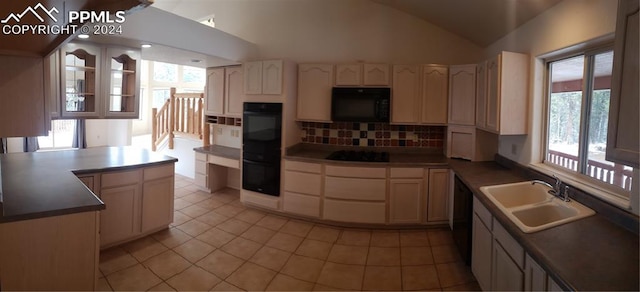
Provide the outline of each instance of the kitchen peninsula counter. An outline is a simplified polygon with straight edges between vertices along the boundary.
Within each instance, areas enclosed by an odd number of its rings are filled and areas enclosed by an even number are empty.
[[[2,209],[0,213],[0,223],[48,217],[92,211],[96,211],[106,209],[104,203],[77,178],[76,174],[114,171],[169,163],[175,163],[177,159],[148,151],[144,148],[126,147],[102,147],[74,150],[22,153],[0,154],[1,181],[0,190],[2,197]]]

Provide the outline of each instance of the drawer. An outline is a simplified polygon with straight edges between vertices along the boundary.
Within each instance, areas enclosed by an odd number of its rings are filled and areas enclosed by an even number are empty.
[[[341,199],[366,200],[375,200],[382,201],[386,200],[386,179],[373,179],[353,178],[331,177],[325,177],[325,197]]]
[[[320,213],[320,198],[315,196],[311,196],[290,192],[284,192],[284,199],[283,208],[285,212],[288,212],[301,215],[313,217],[319,217]]]
[[[123,171],[111,172],[103,173],[101,177],[101,188],[114,187],[141,183],[142,177],[142,169],[137,169],[135,170]]]
[[[195,159],[201,161],[205,161],[206,163],[207,159],[207,154],[198,152],[195,152]]]
[[[195,163],[195,173],[206,174],[207,174],[207,169],[208,163],[205,161],[196,160]]]
[[[524,269],[525,255],[523,248],[519,244],[502,226],[494,217],[493,222],[493,233],[494,237],[500,244],[503,248],[520,268],[520,269]]]
[[[473,207],[474,211],[489,230],[492,230],[492,222],[493,218],[489,210],[474,196],[473,199]]]
[[[284,180],[284,189],[287,191],[306,194],[312,195],[319,196],[321,192],[321,175],[286,170]]]
[[[143,170],[144,171],[144,175],[143,176],[145,181],[157,179],[162,178],[170,177],[174,176],[174,163],[168,163],[170,164],[166,164],[158,166],[148,167]]]
[[[348,167],[327,165],[325,168],[325,174],[328,176],[346,177],[361,178],[386,178],[386,168],[377,168],[355,167]]]
[[[208,161],[209,163],[228,167],[238,169],[240,168],[240,161],[238,160],[223,157],[211,155],[208,156]]]
[[[323,219],[345,222],[364,223],[385,223],[385,212],[386,206],[384,202],[359,202],[324,199]]]
[[[207,188],[207,175],[198,173],[195,173],[194,180],[195,180],[195,184],[200,187]]]
[[[424,169],[422,168],[391,168],[390,171],[390,177],[393,178],[423,178],[424,176]]]
[[[285,170],[293,170],[303,172],[315,173],[320,174],[321,172],[322,165],[320,164],[314,163],[310,163],[295,161],[285,160],[284,163]]]

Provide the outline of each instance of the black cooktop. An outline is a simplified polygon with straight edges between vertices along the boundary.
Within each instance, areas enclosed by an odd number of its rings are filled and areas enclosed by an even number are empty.
[[[326,159],[330,160],[349,161],[372,162],[389,162],[389,152],[364,151],[350,151],[342,150],[340,151],[336,151],[330,154]]]

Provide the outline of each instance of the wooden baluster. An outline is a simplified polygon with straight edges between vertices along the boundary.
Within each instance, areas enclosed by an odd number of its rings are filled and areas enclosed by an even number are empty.
[[[170,90],[170,106],[171,112],[170,114],[171,120],[169,123],[170,127],[169,132],[169,149],[174,149],[174,143],[173,138],[174,140],[174,134],[175,126],[173,121],[177,120],[176,119],[175,102],[175,97],[176,89],[172,87]]]
[[[152,108],[152,146],[151,144],[152,151],[156,151],[156,143],[158,135],[158,131],[157,128],[158,124],[157,115],[157,108]]]

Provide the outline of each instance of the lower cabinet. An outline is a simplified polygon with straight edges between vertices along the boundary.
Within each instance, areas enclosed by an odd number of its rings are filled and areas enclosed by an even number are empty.
[[[523,272],[504,249],[500,243],[496,240],[494,240],[493,247],[492,274],[492,290],[499,291],[523,291],[524,277]]]
[[[525,259],[524,280],[524,291],[543,291],[547,290],[547,275],[543,268],[527,254]]]
[[[491,284],[492,257],[493,241],[491,231],[474,212],[473,218],[472,235],[472,254],[471,269],[477,280],[479,285],[483,291],[493,290]]]
[[[446,222],[448,219],[448,213],[449,209],[448,205],[449,201],[449,169],[429,169],[428,186],[429,186],[427,208],[427,222]]]
[[[131,170],[110,172],[100,174],[101,187],[98,195],[105,204],[106,209],[100,212],[100,247],[104,248],[138,238],[166,227],[173,221],[174,199],[174,164],[158,165]]]
[[[320,217],[320,198],[322,186],[321,164],[292,161],[284,161],[285,168],[284,173],[284,199],[283,208],[285,212],[316,218]]]
[[[389,183],[390,195],[390,223],[418,223],[422,220],[421,216],[422,212],[422,205],[424,189],[424,179],[419,179],[415,178],[409,179],[397,179],[392,178]]]

